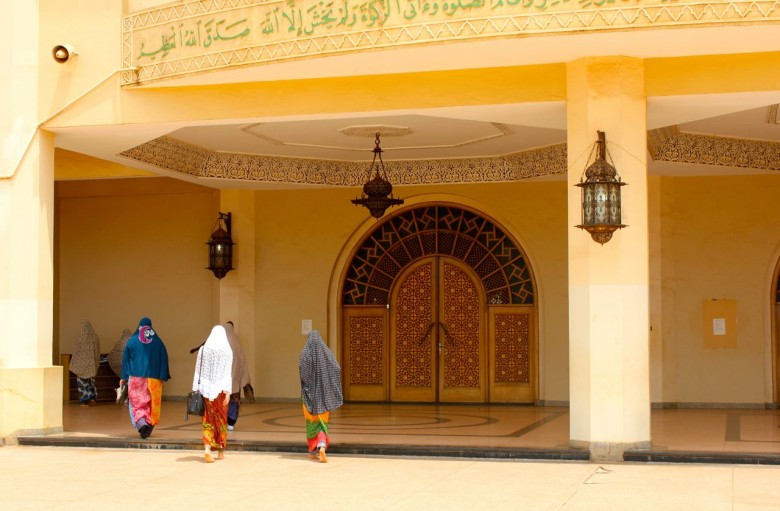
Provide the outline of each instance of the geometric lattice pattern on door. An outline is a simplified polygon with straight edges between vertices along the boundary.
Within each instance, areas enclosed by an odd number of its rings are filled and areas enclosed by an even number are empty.
[[[495,383],[529,383],[529,313],[496,313],[495,318]]]
[[[532,305],[534,301],[533,283],[526,258],[520,247],[500,228],[488,219],[472,211],[453,205],[430,205],[402,211],[381,221],[372,231],[356,251],[347,272],[342,291],[343,305],[366,305],[387,304],[394,279],[404,268],[419,258],[436,255],[453,257],[462,261],[474,270],[486,291],[487,303],[494,304]]]
[[[480,318],[479,295],[473,281],[460,267],[444,262],[443,328],[444,360],[444,387],[461,387],[478,388],[480,384]]]
[[[359,317],[349,317],[349,344],[350,384],[383,384],[383,370],[384,362],[382,358],[382,346],[384,326],[382,317],[375,316]]]
[[[430,263],[413,270],[404,280],[399,289],[398,296],[397,319],[395,323],[397,344],[395,349],[396,365],[396,387],[432,387],[432,361],[430,324],[432,315],[431,295],[433,282],[432,269]]]

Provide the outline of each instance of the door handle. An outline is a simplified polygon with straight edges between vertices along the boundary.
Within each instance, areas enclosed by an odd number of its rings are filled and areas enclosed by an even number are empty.
[[[435,326],[435,322],[431,322],[425,332],[421,337],[418,342],[419,346],[424,344],[426,339],[434,326]]]
[[[448,330],[445,324],[444,323],[440,323],[440,324],[445,335],[445,339],[449,341],[452,346],[457,346],[457,340]]]

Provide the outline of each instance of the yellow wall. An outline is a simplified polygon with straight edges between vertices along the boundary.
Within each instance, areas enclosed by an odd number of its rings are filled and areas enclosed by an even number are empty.
[[[767,290],[780,248],[780,206],[776,200],[780,187],[777,175],[735,177],[664,177],[651,179],[651,327],[651,359],[652,401],[667,403],[771,403],[771,347],[767,334],[770,311]],[[58,182],[57,193],[59,338],[62,353],[70,352],[82,319],[89,319],[100,336],[103,352],[110,350],[124,328],[134,328],[140,316],[149,315],[169,349],[174,380],[166,387],[166,395],[184,395],[189,389],[193,360],[188,351],[206,336],[216,319],[214,278],[206,269],[206,242],[214,223],[219,194],[208,188],[161,178]],[[340,189],[255,191],[255,336],[253,380],[258,398],[296,399],[299,394],[297,359],[306,337],[301,334],[301,320],[308,318],[336,350],[340,340],[329,333],[335,331],[337,283],[348,241],[374,224],[365,210],[349,203],[359,191]],[[540,399],[551,402],[568,400],[568,320],[566,222],[566,183],[558,181],[471,185],[397,187],[396,193],[411,203],[430,200],[454,201],[480,209],[500,223],[519,240],[530,260],[538,288],[540,359]],[[737,349],[705,349],[702,328],[702,301],[713,298],[737,300]],[[241,259],[232,277],[253,262]]]
[[[780,203],[776,200],[780,189],[778,175],[735,177],[696,177],[662,178],[660,187],[661,201],[663,318],[664,384],[663,398],[656,401],[673,402],[761,403],[772,401],[769,344],[766,326],[771,312],[767,281],[777,264],[775,259],[780,239]],[[709,299],[734,299],[737,304],[737,349],[705,349],[702,322],[702,302]]]
[[[214,227],[216,216],[212,214],[216,198],[212,189],[163,178],[142,178],[58,183],[56,220],[59,244],[57,265],[59,280],[58,310],[59,322],[56,326],[61,353],[71,353],[82,320],[89,320],[100,338],[102,352],[109,352],[125,328],[134,330],[142,316],[150,317],[155,329],[166,344],[171,365],[172,379],[165,388],[165,395],[184,395],[191,389],[194,360],[188,349],[199,344],[207,337],[212,325],[212,274],[204,269],[207,265],[207,240]]]
[[[55,170],[55,178],[57,181],[111,178],[126,177],[157,177],[153,173],[142,170],[129,167],[105,160],[100,160],[78,153],[62,149],[55,149],[55,157],[57,161],[57,166]]]
[[[332,275],[341,275],[334,265],[343,250],[350,250],[343,244],[360,225],[374,223],[365,209],[354,206],[349,201],[356,196],[356,190],[308,190],[304,191],[258,191],[257,206],[257,355],[256,394],[260,396],[294,398],[300,394],[297,370],[298,355],[305,341],[301,331],[301,319],[313,319],[313,328],[320,330],[331,346],[337,346],[339,339],[329,339],[327,333],[337,317],[336,304],[329,297]],[[567,400],[568,380],[566,261],[565,182],[526,183],[409,187],[397,187],[396,194],[408,198],[441,200],[446,197],[480,209],[500,223],[519,240],[531,262],[539,289],[541,365],[541,398],[547,400]]]

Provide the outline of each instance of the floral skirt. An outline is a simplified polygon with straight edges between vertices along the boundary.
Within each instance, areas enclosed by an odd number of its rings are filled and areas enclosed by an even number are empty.
[[[221,450],[225,449],[227,440],[227,416],[228,406],[225,402],[225,393],[221,392],[214,401],[204,398],[204,414],[202,420],[203,433],[202,437],[204,446],[209,445],[213,449]]]
[[[308,448],[309,452],[314,452],[321,446],[328,447],[330,443],[328,435],[328,430],[329,412],[325,412],[317,415],[312,415],[303,403],[303,411],[306,422],[306,435]]]
[[[83,378],[77,377],[77,385],[80,403],[87,403],[96,399],[97,398],[97,394],[95,382],[95,378]]]

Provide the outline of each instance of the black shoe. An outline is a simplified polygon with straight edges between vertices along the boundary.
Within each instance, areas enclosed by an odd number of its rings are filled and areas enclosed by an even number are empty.
[[[144,425],[139,428],[140,437],[145,439],[149,437],[150,436],[152,432],[152,428],[148,425]]]

